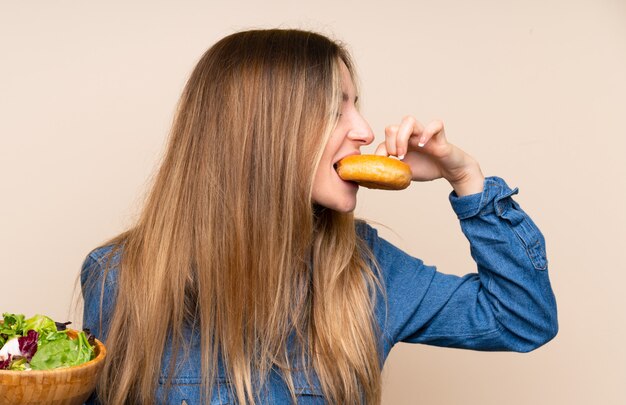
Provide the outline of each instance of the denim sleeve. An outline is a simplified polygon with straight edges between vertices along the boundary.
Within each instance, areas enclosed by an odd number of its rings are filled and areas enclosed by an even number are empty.
[[[115,302],[117,279],[117,265],[119,261],[119,255],[117,254],[111,259],[108,257],[113,247],[107,246],[93,251],[87,256],[83,263],[81,271],[81,288],[84,301],[83,320],[83,328],[88,328],[97,339],[105,342],[108,330],[108,324]],[[105,273],[105,268],[109,271]]]
[[[106,338],[108,331],[108,325],[115,301],[116,288],[117,282],[117,265],[119,262],[119,255],[115,255],[111,261],[111,265],[106,275],[104,270],[109,263],[108,258],[113,247],[107,246],[93,251],[86,257],[83,263],[80,276],[81,278],[81,288],[84,301],[83,320],[83,328],[88,328],[96,338],[106,344]],[[95,390],[86,401],[84,405],[100,405],[101,403],[98,398],[97,392]],[[99,316],[102,311],[102,317]]]
[[[460,221],[461,229],[469,241],[471,254],[477,266],[477,272],[459,276],[440,273],[437,269],[403,252],[383,239],[371,228],[369,239],[382,273],[386,289],[386,298],[381,299],[376,311],[385,335],[392,345],[398,342],[420,343],[438,346],[487,351],[508,351],[527,352],[535,349],[552,339],[558,331],[556,303],[549,280],[544,237],[531,219],[512,198],[518,189],[511,190],[500,177],[487,177],[481,193],[460,197],[453,192],[449,195],[450,202]]]

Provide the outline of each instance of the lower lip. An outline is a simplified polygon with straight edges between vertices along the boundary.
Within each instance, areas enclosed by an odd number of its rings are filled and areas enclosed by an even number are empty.
[[[359,187],[359,186],[356,182],[344,180],[339,176],[336,170],[336,164],[332,166],[338,179],[342,182],[348,185],[353,188],[358,189]]]
[[[347,181],[340,178],[341,181],[346,184],[353,188],[358,189],[359,187],[359,185],[355,182],[351,181]]]

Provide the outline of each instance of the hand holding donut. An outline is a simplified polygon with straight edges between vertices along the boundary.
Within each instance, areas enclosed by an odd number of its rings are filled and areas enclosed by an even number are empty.
[[[462,196],[481,192],[483,188],[484,177],[476,160],[459,148],[447,141],[443,124],[441,120],[435,120],[424,126],[412,116],[407,116],[397,125],[388,126],[385,130],[385,141],[378,146],[375,153],[382,156],[394,155],[398,157],[410,166],[413,181],[429,181],[444,177],[452,185],[458,196]]]

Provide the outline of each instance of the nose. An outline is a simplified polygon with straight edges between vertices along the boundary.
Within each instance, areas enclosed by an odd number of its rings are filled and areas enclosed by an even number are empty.
[[[349,131],[347,136],[349,140],[362,144],[358,146],[363,146],[371,144],[374,140],[374,135],[371,129],[365,120],[361,120],[363,121],[357,125]]]

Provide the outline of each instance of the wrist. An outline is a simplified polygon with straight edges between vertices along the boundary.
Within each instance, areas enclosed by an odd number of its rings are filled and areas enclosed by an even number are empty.
[[[477,162],[474,162],[465,169],[460,177],[452,181],[449,181],[455,192],[460,197],[483,192],[485,178]]]

